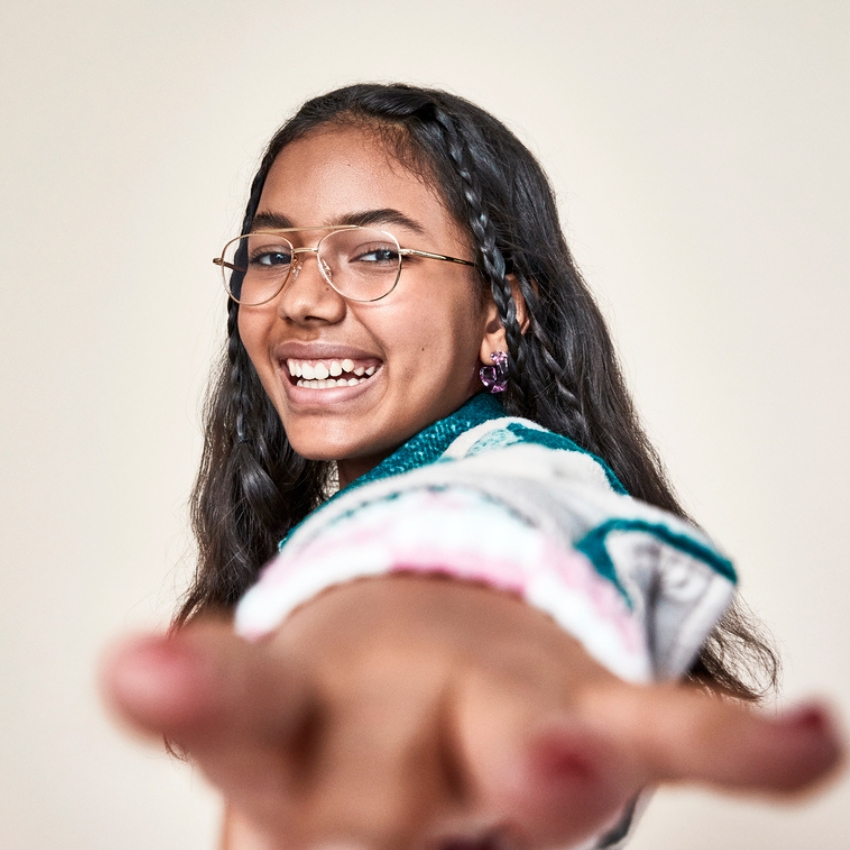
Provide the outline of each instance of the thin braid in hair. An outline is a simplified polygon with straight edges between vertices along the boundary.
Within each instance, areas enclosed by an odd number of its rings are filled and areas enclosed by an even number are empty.
[[[582,402],[565,377],[573,372],[568,365],[559,358],[557,347],[552,343],[546,330],[536,318],[538,311],[529,306],[530,319],[527,334],[531,339],[528,349],[529,369],[547,375],[547,384],[541,387],[531,400],[534,411],[532,418],[549,418],[554,416],[552,399],[558,399],[558,408],[567,419],[570,436],[581,446],[598,451]],[[532,286],[524,286],[522,290],[527,304],[537,297]]]
[[[528,395],[528,384],[525,371],[526,348],[512,289],[506,275],[507,268],[504,256],[499,248],[496,229],[486,207],[481,190],[474,178],[470,152],[456,128],[453,120],[440,106],[435,104],[433,114],[444,135],[447,152],[455,164],[457,173],[463,184],[463,194],[468,207],[468,225],[475,239],[475,246],[480,258],[481,270],[489,284],[506,336],[509,358],[509,380],[513,385],[519,398],[509,391],[506,399],[512,406],[523,407]]]

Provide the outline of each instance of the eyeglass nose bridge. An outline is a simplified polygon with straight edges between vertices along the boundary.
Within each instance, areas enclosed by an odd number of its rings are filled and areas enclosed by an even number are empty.
[[[307,254],[311,253],[315,255],[319,266],[319,271],[324,281],[334,288],[330,278],[330,271],[327,266],[319,257],[319,252],[324,236],[315,247],[307,247],[293,248],[291,252],[292,262],[289,279],[294,282],[297,278],[304,263],[304,258],[300,258],[296,259],[299,254]]]

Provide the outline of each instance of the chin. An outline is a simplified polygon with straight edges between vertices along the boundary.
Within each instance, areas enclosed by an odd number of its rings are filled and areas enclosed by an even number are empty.
[[[314,442],[302,447],[296,442],[290,440],[290,444],[297,454],[309,461],[335,461],[339,458],[340,451],[335,448],[327,446],[317,446]]]

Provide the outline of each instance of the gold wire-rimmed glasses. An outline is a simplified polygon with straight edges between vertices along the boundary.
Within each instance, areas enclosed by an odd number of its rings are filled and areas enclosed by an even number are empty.
[[[290,276],[296,278],[304,262],[296,259],[299,254],[315,253],[321,276],[335,291],[348,300],[366,303],[380,300],[392,292],[399,282],[403,258],[412,256],[474,266],[473,262],[436,253],[401,247],[396,237],[384,229],[354,225],[343,225],[330,227],[307,227],[261,230],[242,235],[228,242],[221,253],[213,262],[221,268],[226,292],[236,303],[246,306],[258,306],[269,302],[282,290]],[[286,235],[308,231],[328,231],[314,247],[295,247]]]

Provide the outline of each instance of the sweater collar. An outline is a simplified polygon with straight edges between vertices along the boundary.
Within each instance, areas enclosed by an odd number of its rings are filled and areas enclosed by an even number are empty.
[[[372,469],[356,479],[325,501],[311,512],[311,516],[342,494],[369,483],[391,477],[438,461],[456,438],[477,425],[506,416],[500,401],[490,394],[480,393],[472,397],[453,413],[420,431]],[[281,550],[290,536],[301,523],[291,527],[277,547]]]
[[[505,412],[500,402],[491,394],[480,393],[475,395],[449,416],[432,424],[415,435],[372,469],[353,481],[345,488],[345,492],[363,485],[403,473],[438,461],[457,437],[474,427],[488,421],[504,417]]]

